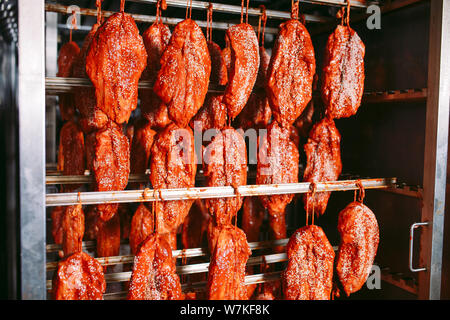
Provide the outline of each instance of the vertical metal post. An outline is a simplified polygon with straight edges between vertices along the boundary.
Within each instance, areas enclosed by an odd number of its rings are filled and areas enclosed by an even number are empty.
[[[45,246],[45,31],[45,23],[44,0],[18,0],[18,7],[19,20],[18,37],[18,97],[19,131],[19,163],[20,253],[20,298],[25,299],[46,299]]]
[[[45,34],[46,48],[45,52],[46,66],[46,77],[55,77],[57,73],[57,52],[58,39],[57,26],[58,14],[54,12],[46,12],[46,23]],[[57,100],[56,96],[47,96],[46,99],[46,163],[56,163],[56,148],[57,150],[56,141],[56,120]]]
[[[419,273],[419,290],[418,295],[419,299],[440,299],[443,239],[446,184],[447,158],[449,123],[450,86],[450,0],[434,0],[430,2],[431,6],[429,40],[428,89],[426,120],[423,197],[422,222],[429,222],[429,226],[423,228],[421,240],[420,265],[425,266],[427,270]]]

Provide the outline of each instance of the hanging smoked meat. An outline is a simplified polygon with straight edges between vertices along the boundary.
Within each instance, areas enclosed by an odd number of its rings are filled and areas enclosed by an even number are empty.
[[[149,166],[149,161],[151,150],[156,132],[151,129],[150,123],[145,120],[141,120],[135,125],[133,139],[131,144],[130,157],[130,173],[135,174],[144,174]],[[139,188],[139,183],[134,184],[134,182],[129,188]],[[140,187],[144,186],[141,182]]]
[[[223,96],[223,102],[227,109],[228,116],[232,121],[239,114],[246,104],[255,84],[258,73],[260,62],[258,40],[256,34],[252,26],[246,23],[242,23],[233,26],[228,29],[226,33],[226,39],[227,45],[230,49],[230,66],[228,70],[228,83]],[[227,64],[226,59],[224,64]]]
[[[315,107],[314,109],[314,105],[311,101],[301,115],[297,119],[294,124],[294,126],[296,129],[299,138],[308,138],[310,132],[313,125],[313,118]]]
[[[133,214],[133,213],[130,209],[128,203],[123,203],[119,204],[118,212],[120,219],[120,233],[121,239],[128,239],[129,237],[131,226],[131,222]]]
[[[84,235],[85,227],[85,219],[81,204],[71,206],[67,206],[63,214],[62,221],[62,246],[65,257],[73,253],[82,251],[82,240]]]
[[[203,168],[205,179],[205,186],[209,187],[228,186],[235,188],[242,185],[246,185],[247,179],[247,158],[246,145],[243,136],[231,127],[226,127],[217,134],[212,142],[205,148],[203,156]],[[230,224],[232,219],[237,213],[242,205],[242,197],[238,195],[233,198],[227,198],[205,199],[205,204],[214,220],[219,225]]]
[[[304,147],[307,158],[307,162],[303,178],[303,182],[312,182],[316,183],[320,182],[333,181],[337,180],[342,170],[342,164],[340,154],[340,135],[332,119],[325,118],[312,127],[308,141]],[[305,194],[303,198],[305,206],[305,211],[308,207],[310,212],[313,210],[319,216],[325,212],[331,192],[319,192],[313,197]]]
[[[72,41],[66,43],[61,47],[57,61],[58,67],[57,77],[71,77],[75,60],[78,56],[80,49],[76,43]],[[67,121],[73,119],[75,115],[75,106],[73,93],[68,93],[64,94],[59,94],[59,105],[61,117],[63,121]]]
[[[216,129],[220,130],[226,125],[227,115],[226,107],[222,102],[223,94],[219,93],[207,93],[204,104],[190,122],[190,127],[194,130],[200,130],[195,128],[195,126],[201,125],[201,131],[204,132],[210,129]]]
[[[221,49],[218,44],[212,41],[207,41],[208,48],[211,59],[211,68],[210,83],[214,85],[226,85],[228,81],[228,72]]]
[[[329,37],[326,48],[324,67],[323,71],[322,98],[325,105],[327,114],[333,118],[339,118],[350,117],[356,113],[360,105],[364,87],[365,74],[364,73],[364,64],[365,46],[355,31],[348,26],[339,25]]]
[[[122,132],[122,128],[111,121],[105,128],[99,131],[95,132],[93,140],[92,169],[94,174],[96,191],[119,191],[124,190],[127,185],[130,171],[130,151],[128,139]],[[119,204],[99,204],[97,207],[100,218],[105,221],[109,220],[117,211]]]
[[[195,178],[197,167],[197,163],[194,145],[194,138],[191,129],[187,128],[181,128],[172,123],[156,136],[152,149],[150,163],[150,180],[154,189],[188,188],[195,186]],[[194,200],[175,200],[173,201],[158,201],[154,203],[156,212],[157,222],[156,226],[157,230],[160,234],[170,233],[176,230],[183,222],[188,213]]]
[[[80,125],[84,133],[88,134],[93,131],[103,128],[108,123],[108,118],[106,114],[98,108],[95,95],[95,89],[92,87],[76,87],[75,89],[74,97],[75,105],[80,114]],[[73,76],[79,78],[88,78],[86,71],[86,59],[87,53],[93,38],[97,31],[100,25],[99,21],[98,23],[94,24],[89,33],[84,40],[83,45],[73,67]]]
[[[99,219],[98,224],[98,230],[96,238],[97,242],[97,256],[100,257],[118,256],[120,251],[120,242],[121,238],[120,233],[120,218],[119,214],[115,214],[112,218],[106,221]]]
[[[176,273],[176,269],[172,255],[172,250],[169,244],[164,238],[157,234],[152,234],[143,242],[137,254],[134,259],[134,263],[128,295],[128,300],[180,300],[182,296],[180,281]]]
[[[256,88],[264,88],[266,87],[267,79],[267,73],[270,62],[271,57],[263,46],[260,46],[259,48],[260,62],[258,74],[255,85]]]
[[[356,201],[351,203],[340,212],[338,220],[338,229],[341,238],[341,242],[339,247],[336,268],[339,279],[347,296],[359,290],[364,284],[371,270],[378,246],[379,242],[379,230],[377,221],[373,212],[367,206]]]
[[[315,61],[314,50],[310,36],[305,26],[299,21],[295,19],[291,19],[281,24],[277,39],[274,46],[267,74],[267,93],[272,110],[274,118],[282,127],[287,127],[297,119],[312,98],[312,89],[313,79],[315,72]]]
[[[269,216],[269,238],[272,240],[276,240],[285,239],[286,237],[286,213],[284,212],[278,213],[272,212]],[[282,246],[274,246],[273,251],[277,253],[281,253],[285,251],[284,247]]]
[[[246,105],[238,116],[235,120],[234,125],[238,128],[242,128],[243,130],[254,129],[256,130],[264,128],[268,126],[271,119],[272,113],[266,94],[262,91],[258,91],[251,94]]]
[[[171,34],[169,27],[158,21],[154,23],[146,30],[142,36],[147,53],[147,66],[142,75],[142,80],[148,80],[152,88],[156,80],[158,73],[161,68],[160,60],[163,53],[170,40]],[[142,90],[139,92],[141,101],[141,109],[142,115],[149,121],[151,128],[163,128],[170,123],[167,107],[159,98],[157,94],[152,90]]]
[[[286,248],[288,259],[288,265],[282,276],[283,284],[284,298],[290,300],[329,300],[332,288],[332,284],[334,253],[333,249],[322,229],[318,226],[314,225],[310,225],[298,229],[291,237]]]
[[[242,228],[246,235],[248,242],[255,242],[259,240],[260,230],[264,217],[265,213],[265,209],[262,205],[258,197],[245,197],[243,203],[242,220],[241,224]]]
[[[136,254],[138,252],[139,246],[146,238],[154,232],[154,219],[152,211],[146,203],[141,203],[134,214],[132,219],[129,240],[131,252],[132,254]]]
[[[98,216],[97,210],[97,206],[95,205],[90,205],[86,211],[85,214],[85,225],[84,240],[95,240],[97,236],[98,230],[98,225],[100,220]]]
[[[168,108],[169,118],[181,127],[186,127],[203,104],[208,88],[209,80],[211,69],[211,61],[207,45],[206,40],[200,27],[192,19],[187,19],[178,23],[174,30],[171,38],[161,58],[161,68],[158,74],[154,87],[154,91]]]
[[[64,214],[64,212],[66,208],[62,206],[57,206],[52,209],[51,213],[52,227],[51,233],[55,244],[62,244],[63,239],[62,228],[62,221]]]
[[[221,228],[214,250],[209,267],[207,290],[208,294],[208,299],[213,300],[244,300],[248,299],[247,294],[247,290],[245,284],[245,274],[246,264],[251,252],[244,232],[238,228],[231,225],[226,225]]]
[[[133,18],[122,11],[108,18],[108,20],[99,27],[93,38],[86,57],[86,70],[95,88],[97,106],[113,121],[119,124],[127,122],[132,112],[137,107],[138,89],[138,81],[147,64],[147,55],[144,44]]]
[[[64,175],[84,175],[86,164],[86,160],[84,136],[79,126],[75,121],[72,120],[65,123],[61,129],[60,134],[57,169]],[[63,192],[71,192],[76,189],[77,189],[82,185],[76,184],[62,186]]]
[[[267,129],[267,133],[263,138],[259,148],[257,169],[256,184],[269,184],[298,183],[298,175],[299,153],[297,147],[290,139],[290,130],[281,127],[274,120]],[[275,214],[284,213],[286,205],[290,203],[295,195],[292,194],[282,195],[260,196],[261,201],[265,207],[269,210],[269,214]]]
[[[55,300],[102,300],[106,288],[106,284],[102,267],[98,261],[87,254],[83,252],[77,252],[67,257],[63,260],[58,262],[58,266],[53,279],[53,287],[52,285],[53,296]]]
[[[192,206],[190,211],[184,221],[182,229],[182,240],[183,248],[198,248],[203,246],[206,235],[210,219],[210,215],[207,209],[202,200],[197,199]]]

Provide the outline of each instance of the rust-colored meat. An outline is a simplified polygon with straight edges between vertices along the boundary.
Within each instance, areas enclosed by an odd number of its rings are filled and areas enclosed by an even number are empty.
[[[298,176],[299,153],[295,144],[290,140],[290,130],[281,127],[275,121],[270,124],[259,148],[257,169],[256,184],[263,184],[298,183]],[[263,204],[269,211],[269,214],[275,214],[284,213],[286,207],[294,197],[293,193],[285,195],[259,196]]]
[[[123,203],[119,204],[118,212],[120,219],[120,231],[121,239],[129,239],[130,230],[131,228],[131,224],[133,213],[130,209],[128,204],[126,203]]]
[[[248,242],[255,242],[259,240],[260,230],[264,217],[265,213],[265,209],[262,205],[258,197],[245,197],[243,203],[242,220],[241,224],[242,228],[246,235]]]
[[[267,53],[266,49],[262,46],[259,47],[260,60],[260,64],[257,78],[256,80],[255,87],[260,88],[264,88],[266,87],[267,79],[267,73],[270,62],[270,60],[271,56]]]
[[[138,122],[135,126],[133,138],[131,145],[130,158],[130,173],[135,174],[144,174],[149,166],[149,160],[154,139],[156,132],[151,129],[151,125],[145,120]],[[133,184],[133,186],[139,186],[139,184]]]
[[[223,102],[226,106],[229,118],[232,120],[239,114],[246,104],[252,91],[257,77],[260,62],[258,40],[256,34],[252,26],[245,23],[232,26],[226,31],[226,41],[231,51],[231,59],[230,66],[228,70],[228,83],[224,93]]]
[[[284,297],[289,300],[329,300],[332,288],[332,284],[334,253],[333,249],[322,229],[318,226],[314,225],[310,225],[298,229],[291,237],[286,248],[288,257],[288,264],[286,269],[283,274],[283,285]]]
[[[226,107],[222,102],[223,94],[219,93],[207,93],[204,104],[190,122],[190,127],[195,131],[195,125],[201,125],[201,131],[203,132],[210,129],[216,129],[220,130],[226,125],[227,115]]]
[[[80,49],[75,42],[71,41],[63,45],[60,50],[57,62],[58,67],[57,77],[71,77],[73,69],[74,63],[80,51]],[[71,120],[75,117],[75,108],[74,97],[72,93],[66,94],[59,94],[59,105],[61,117],[63,121]]]
[[[52,227],[52,235],[55,244],[62,244],[63,239],[62,222],[64,214],[64,212],[66,208],[62,206],[57,206],[52,209],[51,213]]]
[[[218,44],[212,41],[208,41],[207,44],[209,52],[211,59],[211,68],[210,83],[216,85],[226,85],[228,81],[228,72],[221,49]]]
[[[305,109],[303,113],[297,119],[294,124],[297,130],[296,130],[299,137],[300,138],[306,138],[306,140],[309,136],[309,133],[313,125],[313,120],[314,110],[315,112],[314,104],[311,102]]]
[[[221,228],[209,267],[207,291],[209,300],[244,300],[248,299],[247,294],[247,290],[245,284],[245,274],[246,264],[251,252],[244,232],[238,228],[231,225],[226,225]]]
[[[329,37],[326,48],[322,87],[322,97],[329,116],[336,118],[350,117],[356,113],[360,105],[364,87],[365,74],[364,73],[364,64],[365,46],[355,31],[348,26],[339,25]]]
[[[246,105],[238,116],[235,120],[235,126],[244,130],[253,129],[257,130],[260,129],[265,128],[268,126],[272,116],[272,112],[265,92],[259,91],[251,94]]]
[[[182,231],[182,243],[184,248],[197,248],[202,247],[205,242],[207,230],[208,228],[210,217],[209,213],[203,201],[197,198],[192,206],[190,211],[184,221]]]
[[[97,107],[95,92],[94,87],[78,87],[73,90],[75,90],[74,97],[75,105],[80,114],[80,125],[84,133],[89,133],[93,131],[98,130],[106,126],[108,119],[107,115]],[[83,45],[73,67],[73,76],[79,78],[88,78],[86,71],[86,58],[88,50],[93,38],[101,24],[94,24],[89,33],[84,40]]]
[[[86,71],[94,85],[95,89],[97,105],[111,120],[119,124],[127,122],[132,112],[137,107],[138,89],[138,82],[141,75],[147,64],[147,55],[142,37],[139,35],[139,31],[132,17],[124,12],[120,12],[109,17],[107,21],[100,26],[94,36],[90,45],[86,58]]]
[[[161,67],[160,60],[163,53],[170,39],[171,35],[169,27],[160,22],[155,22],[143,33],[143,39],[148,56],[147,61],[147,67],[142,75],[141,79],[150,81],[151,86],[153,86],[156,80],[159,71]],[[149,122],[152,128],[163,128],[170,123],[167,107],[159,98],[153,90],[141,90],[139,93],[141,101],[141,110],[142,114]]]
[[[304,173],[303,182],[320,182],[333,181],[337,180],[342,170],[342,164],[340,154],[340,135],[332,119],[325,118],[313,126],[307,143],[304,148],[307,158],[307,164]],[[305,206],[311,213],[314,209],[314,213],[320,216],[325,212],[331,192],[315,193],[314,199],[310,194],[305,194],[303,198]]]
[[[78,124],[74,121],[68,121],[62,126],[60,133],[60,137],[58,155],[58,160],[57,169],[65,175],[83,175],[86,167],[86,154],[85,149],[84,136]],[[65,185],[61,188],[65,192],[71,192],[82,185],[77,184]]]
[[[182,295],[180,282],[172,256],[172,250],[168,242],[158,234],[151,234],[142,244],[139,251],[135,257],[128,295],[128,300],[177,300],[181,299]]]
[[[89,205],[85,213],[85,225],[84,240],[95,240],[97,236],[99,219],[97,211],[97,206],[93,205]]]
[[[299,21],[295,19],[291,19],[281,24],[277,39],[275,43],[267,74],[267,92],[274,118],[278,122],[284,127],[287,127],[295,121],[302,112],[312,98],[312,87],[315,70],[315,61],[314,50],[310,36],[305,26]]]
[[[154,87],[154,91],[168,108],[169,118],[181,127],[186,127],[189,123],[191,119],[197,112],[203,104],[208,88],[209,80],[211,69],[211,61],[206,40],[200,27],[192,19],[187,19],[178,23],[174,30],[171,38],[161,58],[161,68],[158,74]]]
[[[280,213],[273,213],[269,214],[269,235],[270,239],[275,240],[285,239],[286,237],[286,214],[287,213],[284,212]],[[274,246],[273,251],[277,253],[281,253],[285,251],[283,246]]]
[[[377,220],[373,212],[367,206],[356,201],[351,203],[340,212],[338,220],[338,228],[341,238],[341,242],[339,247],[336,268],[338,276],[347,295],[358,291],[364,284],[370,272],[377,250],[379,242],[379,230]]]
[[[63,214],[62,223],[62,246],[65,257],[73,253],[82,251],[82,241],[85,229],[85,219],[81,204],[76,205],[72,206],[67,206]]]
[[[141,203],[134,214],[132,220],[129,240],[131,252],[132,254],[136,254],[138,252],[139,246],[148,236],[154,232],[154,220],[153,213],[146,203]]]
[[[231,127],[226,127],[217,134],[214,139],[205,149],[203,155],[203,168],[205,179],[205,184],[207,187],[228,186],[235,188],[241,185],[245,185],[247,181],[247,159],[246,146],[244,137]],[[205,199],[206,206],[218,225],[226,224],[230,224],[232,219],[237,213],[242,205],[242,197],[238,195],[237,197],[229,198]]]
[[[96,191],[117,191],[124,190],[127,185],[130,171],[130,151],[128,139],[122,132],[122,128],[111,121],[107,127],[95,133],[95,144],[92,161],[92,169],[94,173]],[[118,204],[100,204],[97,209],[102,220],[107,221],[117,212]]]
[[[100,218],[98,222],[97,243],[97,256],[100,257],[118,256],[120,251],[120,218],[119,214],[115,214],[112,218],[107,221],[102,221]]]
[[[77,252],[67,257],[58,263],[58,267],[53,280],[53,295],[55,300],[102,300],[106,288],[106,284],[102,267],[98,261],[87,254],[83,252]]]
[[[181,128],[171,123],[167,128],[162,131],[156,136],[152,149],[150,164],[150,180],[154,189],[188,188],[195,186],[195,177],[197,168],[193,134],[191,129],[187,128]],[[188,213],[194,200],[175,200],[173,201],[158,201],[154,204],[156,212],[157,222],[156,226],[159,233],[169,233],[177,229],[183,222]]]

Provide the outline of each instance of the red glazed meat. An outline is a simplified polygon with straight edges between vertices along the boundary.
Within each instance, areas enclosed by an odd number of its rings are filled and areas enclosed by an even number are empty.
[[[66,208],[62,206],[57,206],[52,209],[51,213],[52,227],[52,231],[51,229],[53,239],[55,244],[62,244],[63,239],[62,226],[62,221],[64,214],[64,212]]]
[[[67,206],[63,214],[62,223],[62,246],[65,257],[73,253],[80,252],[82,249],[82,240],[84,235],[85,227],[85,219],[81,204],[76,205],[72,206]]]
[[[99,218],[98,225],[98,231],[96,236],[97,242],[97,256],[100,257],[118,256],[120,251],[120,239],[121,241],[120,232],[120,218],[119,214],[115,214],[112,218],[107,221],[103,221]]]
[[[134,214],[131,223],[130,235],[129,240],[132,255],[137,253],[140,245],[148,236],[154,232],[154,219],[153,212],[149,208],[147,204],[141,203]]]
[[[60,50],[57,63],[58,67],[57,77],[71,77],[72,75],[73,67],[80,50],[78,46],[75,42],[71,41],[63,45]],[[75,106],[73,93],[68,93],[66,94],[59,94],[59,105],[61,117],[63,121],[71,120],[75,117]]]
[[[211,59],[211,68],[210,83],[214,85],[226,85],[228,81],[228,72],[222,53],[221,48],[215,43],[211,41],[208,41],[207,44],[209,52]]]
[[[249,242],[255,242],[259,240],[260,230],[262,224],[264,219],[265,209],[262,205],[258,197],[252,197],[245,197],[243,203],[242,220],[241,224],[242,228],[246,235]]]
[[[216,129],[221,130],[226,124],[227,116],[227,112],[225,106],[222,102],[223,94],[219,93],[208,93],[206,96],[205,101],[202,107],[190,122],[190,127],[194,130],[196,130],[195,126],[201,125],[201,131],[203,132],[210,129]]]
[[[135,174],[144,174],[149,166],[149,160],[154,139],[156,132],[151,129],[151,125],[146,121],[141,121],[136,124],[134,130],[133,139],[131,144],[130,157],[130,173]]]
[[[247,130],[252,128],[256,130],[265,128],[268,126],[272,116],[272,112],[266,95],[264,91],[259,91],[251,94],[245,107],[237,117],[234,123],[237,128],[242,128],[243,130]]]
[[[190,211],[184,221],[182,231],[182,240],[183,248],[197,248],[202,247],[205,241],[208,227],[210,219],[211,218],[207,209],[203,202],[203,200],[197,199],[192,206]]]

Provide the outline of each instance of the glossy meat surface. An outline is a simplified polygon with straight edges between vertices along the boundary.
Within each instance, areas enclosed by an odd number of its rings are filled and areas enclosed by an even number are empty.
[[[257,78],[260,60],[258,41],[256,34],[252,26],[248,24],[242,23],[233,26],[228,29],[226,33],[226,40],[231,50],[231,59],[230,66],[228,70],[228,83],[224,93],[223,102],[226,106],[229,118],[232,120],[239,114],[246,104],[251,93]]]
[[[183,224],[182,233],[182,240],[183,248],[198,248],[203,247],[206,237],[208,227],[210,219],[210,215],[205,205],[204,204],[203,200],[197,199],[192,206],[189,213],[185,219]]]
[[[130,151],[128,139],[122,132],[122,128],[111,122],[107,127],[95,133],[95,140],[92,164],[95,179],[96,191],[119,191],[124,190],[127,185],[130,171]],[[111,218],[117,211],[118,204],[100,204],[98,207],[100,217],[105,221]]]
[[[220,130],[226,125],[227,119],[227,113],[225,105],[222,102],[223,94],[219,93],[208,93],[206,96],[205,101],[202,107],[192,119],[190,123],[190,127],[195,131],[195,125],[201,125],[201,131],[203,132],[210,129],[216,129]]]
[[[291,19],[281,24],[277,39],[275,43],[267,75],[267,93],[272,109],[274,119],[284,127],[286,127],[294,122],[302,112],[312,98],[312,89],[313,79],[315,72],[315,59],[314,50],[310,36],[305,26],[298,20]]]
[[[157,234],[151,234],[143,243],[135,257],[128,295],[128,300],[180,300],[182,296],[180,281],[176,273],[176,269],[172,255],[172,251],[169,243]]]
[[[148,236],[154,232],[154,217],[152,212],[148,205],[144,203],[141,203],[134,214],[132,218],[129,241],[132,255],[137,253],[140,245]]]
[[[154,189],[186,188],[195,186],[195,177],[197,168],[193,132],[188,128],[181,128],[171,123],[167,128],[162,131],[156,136],[152,149],[150,164],[150,180]],[[158,201],[154,204],[157,218],[157,230],[162,234],[171,232],[179,227],[183,222],[188,213],[194,200],[175,200],[173,201]]]
[[[83,252],[77,252],[60,261],[53,280],[53,296],[55,300],[102,300],[106,288],[106,284],[102,267],[98,261],[87,254]]]
[[[95,240],[97,236],[98,230],[99,221],[100,221],[97,211],[97,206],[95,205],[91,205],[87,207],[89,208],[85,211],[85,225],[84,240]]]
[[[283,274],[283,289],[285,299],[292,300],[329,300],[332,288],[332,284],[334,253],[333,249],[322,229],[318,226],[314,225],[310,225],[298,229],[291,237],[286,248],[288,257],[288,264],[286,269]]]
[[[270,62],[270,58],[271,58],[267,51],[264,47],[260,46],[259,48],[260,62],[257,79],[256,80],[255,87],[260,88],[264,88],[266,87],[267,79],[267,73]]]
[[[86,161],[84,136],[78,124],[74,121],[67,121],[60,130],[60,137],[58,153],[58,160],[57,169],[62,172],[63,175],[83,175],[86,167]],[[63,185],[62,190],[65,192],[71,192],[81,186],[81,185],[75,184]]]
[[[118,210],[118,214],[120,218],[120,235],[121,239],[129,239],[129,236],[131,227],[131,223],[133,215],[133,212],[131,211],[128,203],[120,203],[119,206]]]
[[[272,112],[265,92],[261,91],[256,92],[251,94],[246,105],[241,112],[237,117],[234,122],[235,126],[244,130],[251,129],[256,129],[254,130],[265,128],[268,126],[272,116]]]
[[[63,214],[62,223],[62,246],[65,257],[73,253],[82,251],[82,242],[84,234],[85,228],[85,219],[81,204],[79,204],[72,206],[67,206]]]
[[[276,240],[285,239],[286,237],[286,214],[287,213],[284,212],[280,213],[275,213],[269,214],[269,238],[272,240]],[[277,253],[281,253],[285,251],[283,246],[274,246],[273,251]]]
[[[245,271],[247,260],[251,253],[245,234],[242,230],[231,225],[228,225],[221,228],[214,251],[212,255],[209,267],[207,291],[208,291],[208,299],[213,300],[244,300],[248,299],[247,294],[247,290],[245,284]]]
[[[80,49],[75,42],[71,41],[63,45],[60,50],[57,61],[58,67],[57,77],[71,77],[75,60],[78,56]],[[59,105],[61,117],[63,121],[71,120],[75,117],[75,107],[74,98],[73,94],[69,93],[70,94],[59,94]]]
[[[342,169],[342,165],[340,153],[340,135],[332,119],[325,118],[313,126],[307,143],[304,147],[307,158],[307,164],[304,173],[303,182],[316,182],[337,181]],[[321,192],[315,194],[314,198],[309,194],[304,194],[303,199],[305,206],[311,214],[314,205],[314,214],[321,215],[325,212],[331,192]]]
[[[137,123],[134,130],[133,139],[131,143],[130,158],[130,173],[135,174],[144,174],[149,166],[149,160],[154,139],[156,132],[151,129],[151,124],[144,120]]]
[[[326,48],[324,67],[323,71],[322,98],[327,110],[328,115],[333,118],[337,118],[350,117],[356,113],[360,105],[363,93],[365,76],[364,71],[364,64],[365,46],[355,31],[351,27],[339,25],[329,37]]]
[[[247,179],[247,157],[245,141],[242,135],[231,127],[226,127],[215,136],[213,141],[205,148],[203,155],[203,168],[205,179],[205,186],[209,187],[226,186],[231,186],[235,188],[242,185],[246,185]],[[240,196],[229,198],[205,199],[206,206],[218,225],[226,224],[230,224],[232,219],[237,213],[241,207],[243,198]]]
[[[222,53],[221,49],[217,43],[211,41],[208,41],[207,44],[211,60],[211,68],[210,83],[214,85],[226,85],[228,81],[228,72]]]
[[[260,229],[263,222],[264,217],[265,213],[265,209],[262,205],[258,197],[245,197],[243,203],[242,220],[241,224],[242,228],[246,235],[248,242],[254,242],[259,241]]]
[[[351,203],[340,212],[338,220],[338,229],[341,238],[341,242],[339,247],[336,268],[339,279],[343,286],[345,292],[348,295],[357,291],[363,286],[371,270],[378,246],[379,242],[379,230],[377,220],[373,212],[367,206],[356,201]]]
[[[119,214],[115,214],[112,218],[107,221],[103,221],[99,218],[98,225],[98,230],[96,238],[97,240],[97,256],[100,257],[118,256],[120,251],[120,242],[121,238],[120,233],[120,218]]]
[[[298,183],[298,175],[299,153],[297,148],[294,143],[290,140],[290,130],[282,128],[274,121],[269,126],[266,134],[263,138],[259,148],[257,169],[256,184],[263,184]],[[282,195],[260,196],[261,201],[265,207],[269,210],[269,214],[273,214],[284,213],[286,205],[290,203],[295,195],[292,194]]]
[[[137,107],[138,89],[138,82],[142,73],[146,66],[147,62],[147,55],[144,44],[133,18],[129,15],[123,12],[119,12],[108,18],[108,20],[99,27],[93,38],[86,57],[86,70],[95,88],[97,106],[113,121],[119,124],[127,122],[132,112]]]
[[[161,68],[158,74],[154,87],[154,91],[168,108],[169,118],[181,127],[186,127],[203,104],[208,88],[209,80],[211,69],[211,61],[207,45],[206,40],[200,27],[192,19],[187,19],[178,23],[174,30],[171,38],[161,58]]]
[[[51,213],[52,227],[51,231],[53,239],[55,244],[62,244],[63,239],[62,226],[62,222],[64,214],[64,212],[66,208],[62,206],[57,206],[52,209]]]

